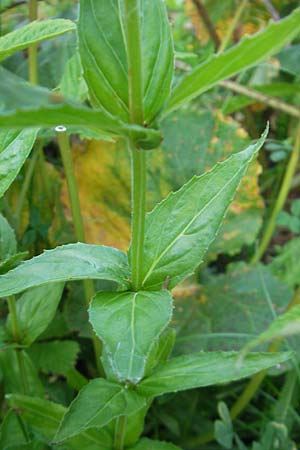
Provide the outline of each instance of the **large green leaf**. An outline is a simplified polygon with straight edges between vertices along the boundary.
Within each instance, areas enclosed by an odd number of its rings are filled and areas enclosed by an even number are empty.
[[[163,290],[158,292],[148,292],[144,291],[136,292],[113,292],[98,293],[93,300],[90,307],[90,320],[96,333],[103,342],[111,364],[113,371],[120,381],[124,381],[129,380],[135,383],[139,382],[144,375],[147,359],[152,346],[163,330],[167,326],[171,319],[172,313],[172,297],[168,291]]]
[[[37,21],[32,22],[5,35],[0,38],[0,61],[8,57],[15,52],[26,48],[33,44],[41,42],[55,37],[65,33],[76,29],[76,25],[72,21],[64,19],[51,19],[53,20]]]
[[[275,257],[269,266],[273,273],[274,273],[286,283],[290,286],[293,287],[299,286],[300,282],[300,263],[299,259],[300,251],[300,238],[295,238],[290,241],[283,247],[280,249],[280,253]]]
[[[95,379],[82,389],[78,395],[72,403],[64,416],[54,440],[56,442],[60,442],[78,434],[87,429],[97,427],[101,428],[112,420],[122,415],[130,416],[145,406],[145,398],[140,396],[138,393],[123,386],[103,379]]]
[[[129,122],[129,92],[126,32],[126,21],[124,7],[124,0],[110,0],[82,0],[81,5],[78,29],[79,35],[79,47],[84,71],[84,75],[88,85],[91,99],[95,106],[101,107],[125,121]],[[142,79],[144,99],[144,122],[150,124],[168,96],[173,72],[173,48],[171,34],[165,6],[163,0],[143,0],[133,5],[139,8],[142,64]]]
[[[74,244],[64,245],[52,250],[47,250],[42,254],[23,263],[13,270],[4,275],[0,276],[0,297],[3,297],[15,294],[29,288],[44,285],[49,283],[83,279],[98,279],[114,281],[124,287],[128,285],[129,270],[126,256],[121,252],[115,249],[109,247],[79,243]]]
[[[16,409],[21,417],[30,428],[37,439],[45,443],[51,442],[67,409],[62,405],[43,399],[17,394],[12,395],[7,395],[6,399],[10,407]],[[64,443],[63,450],[81,450],[84,448],[88,450],[110,450],[112,446],[112,440],[110,434],[104,429],[99,430],[93,429],[82,433]]]
[[[254,339],[249,342],[242,350],[241,354],[244,355],[253,348],[266,342],[276,339],[280,339],[297,334],[300,334],[300,305],[297,305],[290,310],[276,318],[264,332]]]
[[[25,345],[31,345],[37,338],[40,334],[44,332],[53,319],[55,315],[62,293],[64,285],[59,283],[43,286],[31,289],[23,294],[16,303],[16,313],[18,318],[18,322],[20,342]],[[13,328],[11,315],[9,315],[7,321],[7,327],[11,334],[13,334]]]
[[[11,227],[8,222],[2,214],[0,214],[0,260],[1,262],[6,260],[17,252],[17,244],[16,237],[14,231]]]
[[[230,266],[226,273],[212,276],[202,281],[201,285],[196,285],[197,293],[189,292],[188,286],[181,297],[179,292],[175,302],[174,319],[177,331],[175,350],[176,355],[185,354],[202,350],[209,351],[221,350],[225,351],[234,350],[239,351],[246,344],[265,330],[274,319],[274,315],[282,314],[288,306],[293,296],[293,291],[270,271],[268,267],[262,265],[250,266],[243,263],[239,263]],[[268,350],[264,346],[258,350]],[[271,309],[269,299],[271,299]]]
[[[242,178],[246,171],[254,155],[262,146],[267,134],[267,129],[262,137],[255,143],[242,152],[235,154],[222,163],[216,165],[213,169],[202,176],[193,178],[176,193],[172,193],[153,210],[147,217],[145,235],[145,257],[143,267],[143,287],[149,289],[157,289],[162,286],[166,279],[170,277],[170,287],[173,287],[193,272],[200,263],[209,246],[214,239],[229,206]]]
[[[0,431],[0,448],[3,450],[9,450],[13,447],[21,446],[27,443],[27,439],[25,435],[17,415],[14,411],[10,410],[5,415],[1,424]]]
[[[237,45],[224,53],[214,56],[198,66],[190,73],[183,77],[174,90],[167,105],[167,112],[176,109],[182,104],[191,100],[212,87],[220,81],[231,77],[239,72],[257,64],[271,55],[276,53],[296,36],[300,28],[300,9],[296,9],[290,16],[276,23],[272,23],[263,31],[251,37],[246,37]]]
[[[149,378],[142,381],[138,387],[138,392],[143,395],[150,396],[155,396],[170,392],[175,392],[188,389],[207,386],[222,383],[228,383],[246,377],[250,376],[260,371],[282,363],[286,361],[292,356],[292,352],[280,353],[251,353],[246,356],[241,366],[237,365],[238,357],[238,353],[234,352],[202,352],[178,357],[172,359],[158,367]]]
[[[149,440],[151,439],[146,438],[142,438],[135,446],[130,448],[130,450],[180,450],[180,448],[170,443],[159,441]]]
[[[18,132],[10,130],[0,130],[0,197],[2,197],[5,192],[9,187],[16,177],[21,169],[33,146],[37,135],[37,129],[31,129]]]
[[[157,147],[161,139],[160,133],[156,130],[126,123],[102,109],[92,109],[72,100],[66,98],[49,90],[40,87],[32,86],[4,69],[0,67],[0,93],[1,97],[0,114],[0,128],[24,128],[36,126],[45,127],[54,127],[58,125],[63,125],[67,126],[72,125],[83,126],[125,136],[129,135],[143,147]]]

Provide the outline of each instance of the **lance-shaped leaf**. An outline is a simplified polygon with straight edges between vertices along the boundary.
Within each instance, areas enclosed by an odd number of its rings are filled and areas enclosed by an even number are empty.
[[[53,439],[56,432],[63,417],[67,410],[63,405],[55,403],[45,399],[18,394],[7,394],[6,399],[9,406],[17,411],[23,421],[28,424],[36,437],[44,443],[48,443]],[[100,430],[92,429],[84,432],[68,440],[64,445],[64,449],[69,450],[81,450],[84,448],[91,450],[108,450],[113,447],[113,443],[109,431],[102,429]]]
[[[191,100],[212,87],[220,81],[230,77],[260,62],[269,56],[276,53],[296,36],[300,29],[300,9],[296,9],[290,16],[276,23],[272,23],[263,31],[251,37],[246,37],[237,45],[224,53],[214,56],[198,66],[190,73],[183,77],[174,90],[166,107],[168,113],[177,108],[182,104]]]
[[[58,125],[63,125],[67,126],[74,125],[81,126],[123,136],[129,136],[143,148],[157,147],[161,139],[160,133],[156,130],[126,123],[102,109],[92,109],[70,99],[64,97],[47,89],[30,85],[18,77],[2,68],[0,68],[0,95],[1,99],[0,110],[0,128],[26,128],[35,126],[44,127],[54,127]]]
[[[136,383],[144,376],[147,358],[154,343],[161,333],[171,320],[172,312],[172,297],[168,291],[163,290],[158,292],[148,292],[144,291],[136,292],[112,292],[98,293],[92,301],[89,313],[90,315],[90,321],[96,333],[103,342],[114,373],[120,381],[124,381],[129,380]]]
[[[109,247],[79,243],[74,244],[64,245],[52,250],[47,250],[40,255],[24,262],[16,268],[4,275],[0,276],[0,297],[4,297],[15,294],[29,288],[44,285],[50,283],[75,280],[90,279],[96,279],[109,280],[118,283],[124,288],[128,286],[128,279],[130,275],[126,256],[119,250]]]
[[[127,19],[123,0],[110,0],[82,0],[78,27],[79,39],[79,47],[84,71],[84,75],[89,88],[91,100],[95,106],[100,106],[125,121],[129,121],[129,93],[127,48],[126,35]],[[165,5],[162,0],[143,0],[130,3],[134,8],[138,8],[140,35],[141,39],[136,38],[137,47],[142,56],[142,64],[141,71],[145,122],[149,124],[157,114],[169,94],[173,71],[173,47],[170,28]]]
[[[145,398],[141,396],[133,390],[126,389],[126,387],[103,379],[95,379],[83,388],[72,403],[64,416],[54,440],[56,442],[61,442],[90,428],[102,427],[116,418],[122,415],[129,416],[133,414],[144,407],[146,403]]]
[[[28,130],[24,130],[20,132],[11,130],[0,130],[0,197],[2,197],[5,192],[9,187],[19,173],[35,142],[38,130],[36,129],[30,129]]]
[[[249,342],[247,345],[245,345],[241,352],[241,357],[242,357],[253,348],[266,342],[276,339],[280,339],[297,334],[300,334],[300,305],[297,305],[290,310],[283,314],[278,316],[270,325],[266,330],[257,337]]]
[[[241,180],[247,169],[254,155],[263,145],[268,129],[255,144],[250,146],[242,152],[233,155],[222,163],[218,164],[210,171],[201,176],[195,176],[177,192],[171,194],[159,204],[153,210],[147,217],[146,221],[145,242],[145,257],[143,267],[143,287],[149,289],[159,289],[168,277],[170,281],[170,287],[173,287],[193,272],[200,263],[208,247],[215,237],[227,210],[232,200]]]
[[[143,395],[148,396],[155,396],[170,392],[175,392],[200,387],[223,383],[228,383],[246,377],[250,376],[260,371],[282,363],[288,360],[292,356],[292,352],[278,353],[251,353],[246,356],[242,365],[238,365],[238,352],[201,352],[193,354],[174,358],[168,361],[157,368],[150,377],[142,381],[138,387],[138,392]]]
[[[181,450],[180,448],[170,443],[162,441],[157,441],[151,440],[147,438],[142,438],[135,446],[130,448],[130,450]]]
[[[17,249],[17,243],[15,233],[11,226],[9,224],[5,217],[1,214],[0,215],[0,261],[5,260],[16,253]]]
[[[0,38],[0,62],[15,52],[26,48],[33,44],[35,44],[50,39],[76,29],[76,25],[72,21],[64,19],[51,19],[53,20],[37,21],[32,22],[5,35]]]
[[[46,329],[53,319],[63,291],[64,284],[60,283],[55,283],[55,284],[38,287],[30,290],[26,292],[20,297],[16,303],[16,313],[18,318],[19,334],[20,343],[27,345],[31,345],[42,332]],[[11,315],[9,315],[7,321],[7,327],[11,335],[13,335],[13,328]]]

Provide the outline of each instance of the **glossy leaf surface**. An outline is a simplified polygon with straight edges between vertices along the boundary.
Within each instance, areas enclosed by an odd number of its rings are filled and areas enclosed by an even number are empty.
[[[199,353],[177,357],[170,360],[156,369],[151,376],[143,381],[138,388],[138,392],[144,395],[155,396],[170,392],[175,392],[198,387],[202,387],[222,383],[228,383],[246,377],[250,376],[260,371],[282,363],[288,360],[293,354],[289,352],[283,353],[251,353],[246,356],[241,367],[237,365],[238,357],[238,353],[234,352],[201,352]]]
[[[50,443],[52,440],[67,409],[63,405],[52,402],[48,400],[17,394],[8,394],[6,399],[10,407],[18,410],[21,417],[30,427],[33,431],[35,438],[45,443]],[[81,450],[88,447],[88,450],[109,450],[112,446],[112,440],[110,434],[105,430],[94,430],[88,430],[66,441],[63,448],[67,450]]]
[[[82,0],[81,5],[78,29],[79,35],[79,47],[86,81],[88,85],[91,99],[95,106],[103,108],[107,111],[118,116],[124,121],[129,121],[129,89],[126,32],[126,16],[124,6],[124,0],[110,0]],[[173,48],[170,28],[168,22],[166,8],[162,0],[145,0],[136,3],[139,9],[141,42],[142,66],[142,83],[144,95],[144,119],[149,125],[168,96],[173,72]]]
[[[72,100],[65,98],[59,94],[55,93],[43,88],[30,85],[6,70],[0,67],[0,93],[1,97],[0,114],[0,128],[26,128],[35,126],[46,127],[54,127],[58,125],[63,125],[67,126],[72,125],[83,126],[90,128],[124,136],[130,135],[142,148],[149,148],[156,147],[161,140],[160,133],[156,130],[133,125],[123,122],[118,118],[103,110],[97,109],[92,109]]]
[[[33,44],[35,44],[50,39],[65,33],[76,29],[76,25],[72,21],[64,19],[51,19],[53,20],[35,21],[30,23],[5,35],[0,38],[0,61],[8,57],[15,52],[26,48]]]
[[[135,392],[125,388],[124,386],[110,382],[104,379],[95,379],[82,389],[70,406],[63,418],[57,433],[54,439],[55,442],[60,442],[80,433],[86,429],[98,427],[100,428],[121,415],[126,415],[130,416],[145,406],[145,399]]]
[[[9,187],[16,177],[21,169],[33,146],[37,135],[37,129],[31,129],[18,132],[10,130],[0,130],[0,197],[2,197],[5,192]]]
[[[164,290],[157,292],[126,292],[98,293],[92,301],[89,313],[90,315],[90,321],[96,333],[100,338],[103,343],[112,367],[113,371],[120,381],[130,380],[136,384],[144,375],[148,355],[155,341],[171,320],[172,312],[172,297],[168,291]]]
[[[26,292],[20,297],[16,303],[16,312],[18,319],[18,323],[20,335],[20,343],[27,345],[31,345],[44,330],[46,329],[53,319],[62,294],[64,285],[60,283],[55,283],[55,284],[34,288]],[[7,327],[11,334],[13,333],[11,316],[9,314],[7,321]]]
[[[235,154],[222,163],[216,165],[213,169],[202,176],[193,178],[177,192],[172,193],[149,213],[146,220],[145,241],[145,250],[143,287],[149,289],[158,289],[170,277],[170,287],[173,287],[193,272],[200,263],[210,244],[214,240],[222,221],[242,178],[246,171],[254,155],[262,146],[267,135],[267,130],[256,144],[250,146],[242,152]]]
[[[300,28],[300,9],[297,9],[288,17],[276,23],[272,23],[263,31],[251,37],[246,37],[237,45],[224,53],[214,56],[195,68],[192,72],[183,77],[174,90],[166,107],[168,112],[177,108],[182,104],[191,100],[212,87],[220,81],[231,77],[239,72],[257,64],[271,55],[276,53],[296,36]]]
[[[58,247],[52,250],[46,250],[43,254],[26,261],[16,268],[4,275],[0,276],[0,296],[3,297],[17,293],[29,288],[44,285],[49,283],[85,279],[98,279],[114,281],[123,287],[127,287],[127,282],[129,275],[129,270],[126,256],[116,249],[106,247],[79,243],[75,243]]]

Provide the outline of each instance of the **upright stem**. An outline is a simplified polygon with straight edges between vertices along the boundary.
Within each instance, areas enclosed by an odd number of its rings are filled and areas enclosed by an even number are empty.
[[[15,302],[15,298],[11,295],[8,299],[8,307],[12,322],[12,328],[14,340],[16,343],[20,343],[21,337],[18,321]],[[25,366],[24,355],[21,349],[16,349],[16,355],[19,368],[20,378],[21,380],[23,393],[25,394],[29,392],[29,383],[27,379],[26,368]]]
[[[242,0],[239,5],[234,16],[229,28],[228,29],[224,38],[222,41],[220,46],[218,50],[218,53],[222,53],[226,49],[231,38],[244,11],[248,3],[248,0]]]
[[[127,417],[125,416],[120,416],[120,417],[116,419],[115,435],[114,444],[114,450],[123,450],[124,448],[124,444],[126,431],[127,421]]]
[[[217,51],[220,45],[221,44],[220,39],[215,29],[213,22],[212,22],[208,13],[202,1],[200,0],[193,0],[193,2],[202,20],[206,27],[208,32],[214,43],[215,49]]]
[[[38,84],[38,63],[37,59],[38,49],[38,44],[34,44],[29,47],[28,59],[29,69],[29,82],[35,85]],[[29,18],[30,22],[31,22],[37,19],[38,15],[38,0],[29,0]]]
[[[77,181],[76,180],[71,150],[66,128],[63,126],[56,127],[57,137],[61,155],[67,183],[71,209],[75,233],[77,240],[81,242],[86,242],[85,234],[80,204]],[[93,336],[93,343],[97,366],[99,373],[104,377],[104,371],[101,362],[102,345],[99,339],[95,336]],[[90,302],[95,293],[93,282],[92,280],[84,280],[83,283],[86,303],[88,307]]]
[[[296,133],[295,142],[291,156],[285,173],[278,197],[277,198],[276,202],[267,226],[263,234],[263,236],[259,246],[251,262],[254,264],[260,261],[266,250],[273,235],[276,225],[277,218],[283,207],[286,201],[292,182],[293,177],[297,168],[297,163],[299,158],[300,146],[300,122],[299,120]]]
[[[142,271],[144,251],[145,218],[146,210],[146,152],[132,148],[132,232],[131,253],[132,283],[133,289],[137,291],[142,287]]]

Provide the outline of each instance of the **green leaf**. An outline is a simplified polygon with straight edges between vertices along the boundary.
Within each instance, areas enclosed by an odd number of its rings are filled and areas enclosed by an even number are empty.
[[[76,125],[108,132],[126,137],[130,135],[134,141],[138,143],[143,148],[150,148],[159,146],[161,138],[160,133],[156,130],[122,122],[119,118],[112,115],[102,109],[92,109],[70,99],[65,98],[59,94],[40,87],[32,86],[4,69],[0,67],[0,94],[1,98],[0,111],[0,128],[24,128],[36,126],[45,127],[54,127],[58,125]]]
[[[280,253],[273,260],[269,266],[273,273],[291,287],[295,287],[299,285],[300,275],[300,263],[299,259],[300,249],[300,238],[294,238],[288,242],[285,246],[280,249]]]
[[[67,340],[62,341],[58,341],[35,343],[28,349],[28,353],[34,363],[36,368],[47,374],[52,373],[66,376],[69,370],[75,366],[78,354],[80,350],[78,342]]]
[[[11,408],[16,409],[21,417],[33,431],[37,439],[47,444],[52,440],[67,409],[62,405],[43,399],[16,394],[6,396],[6,400]],[[112,446],[112,440],[108,432],[104,429],[100,430],[92,429],[94,430],[88,430],[69,440],[64,445],[64,450],[81,450],[85,448],[88,450],[110,450]]]
[[[122,415],[130,416],[145,406],[145,398],[141,397],[134,391],[129,390],[124,386],[102,379],[94,379],[88,385],[83,388],[75,399],[71,404],[62,421],[54,440],[57,443],[76,435],[87,429],[97,427],[101,428],[112,420]]]
[[[4,380],[4,387],[5,393],[20,393],[24,392],[25,385],[29,395],[36,396],[44,396],[44,390],[35,368],[29,356],[25,351],[10,349],[5,349],[5,351],[0,351],[0,365]],[[21,357],[24,368],[24,377],[20,377],[19,360]]]
[[[104,0],[82,0],[81,5],[78,29],[79,37],[79,47],[84,71],[84,75],[89,88],[91,100],[95,106],[100,107],[121,118],[124,122],[129,122],[129,102],[127,46],[124,30],[126,26],[125,20],[124,1],[112,0],[108,2]],[[151,123],[161,108],[169,94],[173,71],[173,47],[171,33],[165,5],[162,0],[145,0],[138,3],[140,22],[144,109],[144,119],[147,124]]]
[[[247,36],[238,44],[234,47],[223,53],[214,56],[198,66],[181,80],[175,88],[166,107],[167,113],[177,108],[182,104],[191,100],[214,86],[220,81],[229,78],[242,71],[262,61],[277,52],[294,38],[299,31],[300,25],[300,9],[296,9],[293,13],[286,18],[276,23],[272,23],[263,31],[253,36]]]
[[[112,367],[113,371],[120,381],[124,381],[129,380],[134,383],[139,382],[144,375],[148,355],[155,341],[171,320],[172,312],[172,297],[168,291],[164,290],[159,292],[112,292],[98,293],[93,300],[90,307],[90,321],[97,335],[99,336],[103,343]]]
[[[246,356],[241,367],[237,363],[239,354],[236,352],[201,352],[199,353],[177,357],[170,360],[156,369],[151,376],[140,383],[137,390],[140,394],[148,396],[155,396],[170,392],[175,392],[198,387],[203,387],[223,383],[227,383],[250,376],[260,371],[282,363],[286,361],[292,356],[292,352],[280,353],[251,353]]]
[[[57,307],[60,301],[63,290],[64,284],[58,283],[35,288],[34,288],[26,292],[20,297],[16,303],[16,312],[18,319],[18,325],[20,333],[20,343],[30,346],[35,341],[40,334],[44,332],[53,319],[55,315]],[[12,336],[13,334],[11,317],[9,314],[7,321],[7,327]]]
[[[0,275],[5,273],[13,269],[22,261],[27,257],[29,252],[27,251],[23,252],[19,252],[7,258],[3,261],[0,262]]]
[[[83,77],[83,71],[81,63],[80,56],[77,51],[72,57],[66,64],[64,72],[58,88],[57,88],[61,94],[69,98],[79,101],[85,101],[88,95],[88,91],[87,86]]]
[[[250,146],[242,152],[235,154],[222,163],[216,165],[213,169],[202,176],[193,178],[176,193],[172,193],[158,205],[154,209],[147,217],[145,235],[145,256],[143,268],[143,287],[149,289],[158,289],[170,277],[170,287],[173,287],[193,272],[200,263],[209,246],[214,239],[241,180],[247,169],[254,155],[264,143],[268,130],[267,128],[263,135],[255,144]]]
[[[9,450],[13,447],[21,446],[27,442],[26,436],[24,434],[24,429],[22,429],[20,422],[16,413],[10,410],[5,415],[1,425],[0,432],[0,448],[3,450]]]
[[[15,294],[29,288],[44,285],[50,283],[86,279],[96,279],[109,280],[118,283],[124,288],[128,286],[128,279],[130,275],[126,256],[118,250],[113,248],[95,245],[77,243],[75,244],[64,245],[52,250],[47,250],[40,255],[26,261],[16,268],[4,275],[0,275],[0,297],[4,297]]]
[[[30,152],[35,142],[38,130],[36,129],[31,129],[18,132],[10,130],[0,130],[0,197],[2,197],[6,190],[7,190],[18,174]]]
[[[165,442],[161,441],[157,441],[151,440],[147,438],[142,438],[135,446],[130,448],[130,450],[180,450],[180,448],[170,443]]]
[[[290,310],[283,314],[277,317],[266,330],[257,337],[249,342],[247,345],[245,345],[241,352],[242,357],[247,353],[253,348],[266,342],[276,339],[280,339],[297,334],[300,334],[300,305],[297,305]]]
[[[1,262],[7,260],[10,256],[15,254],[17,250],[17,243],[15,233],[14,231],[8,222],[2,214],[0,214],[0,260]]]
[[[168,360],[169,356],[170,356],[173,349],[176,337],[176,331],[172,328],[168,328],[160,337],[158,340],[156,340],[150,352],[147,362],[145,373],[146,376],[149,376],[153,369],[159,364],[163,363]]]
[[[47,40],[76,29],[76,25],[72,21],[64,19],[51,19],[53,20],[36,21],[32,22],[5,35],[0,38],[0,61],[5,59],[18,50],[22,50],[34,44]]]

